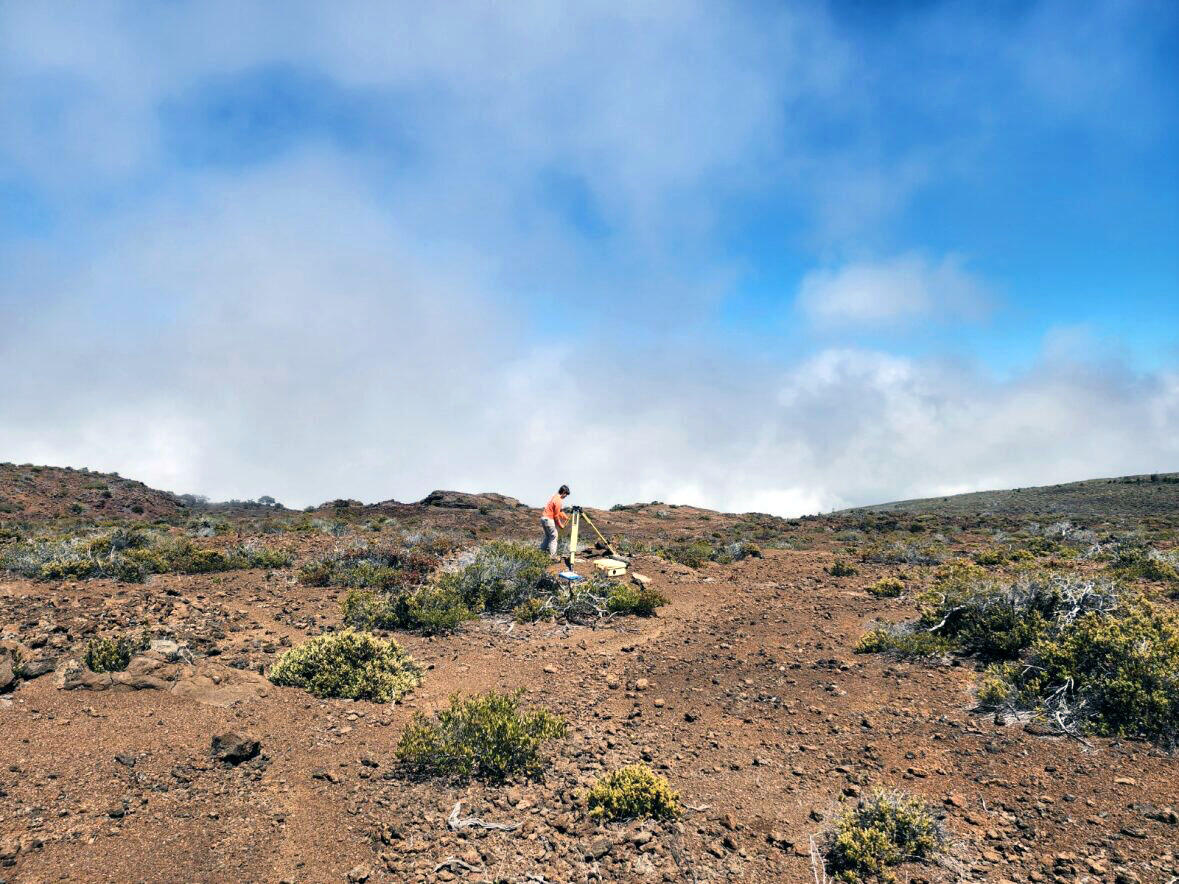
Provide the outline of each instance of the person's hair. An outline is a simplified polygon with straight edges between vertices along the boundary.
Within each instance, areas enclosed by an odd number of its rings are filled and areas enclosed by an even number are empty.
[[[570,488],[566,485],[561,485],[558,491],[558,494],[566,495],[570,495]]]

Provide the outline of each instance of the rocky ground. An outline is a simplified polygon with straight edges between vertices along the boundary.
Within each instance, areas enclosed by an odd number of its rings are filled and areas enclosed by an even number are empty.
[[[1176,760],[1145,743],[1046,736],[1033,725],[972,713],[976,672],[971,665],[919,666],[851,652],[869,623],[912,616],[911,601],[873,598],[864,587],[899,570],[919,580],[918,568],[863,564],[855,577],[835,578],[826,573],[841,549],[831,525],[813,523],[796,549],[767,549],[764,557],[695,569],[646,555],[633,562],[671,601],[654,619],[620,618],[591,628],[482,619],[447,637],[396,636],[427,671],[420,689],[398,705],[316,700],[300,690],[271,686],[262,674],[284,648],[340,623],[340,590],[303,586],[294,569],[155,576],[141,586],[99,580],[47,583],[0,576],[0,638],[21,643],[38,676],[0,696],[0,882],[99,881],[546,881],[811,881],[813,844],[843,805],[878,787],[905,790],[939,807],[952,846],[940,864],[902,866],[900,880],[1168,882],[1179,876],[1179,770]],[[553,763],[544,781],[497,787],[409,781],[398,772],[392,750],[413,711],[438,709],[452,693],[523,689],[526,703],[564,714],[571,725],[568,738],[552,746]],[[687,812],[675,823],[595,825],[585,815],[581,792],[608,769],[643,759],[662,772],[679,792]],[[537,513],[490,500],[478,506],[384,507],[405,530],[439,526],[483,538],[529,532]],[[732,523],[734,517],[661,507],[598,516],[636,537],[685,536]],[[92,634],[146,627],[157,642],[124,673],[97,677],[75,664]],[[331,548],[340,538],[318,533],[274,540],[295,546],[301,558]]]

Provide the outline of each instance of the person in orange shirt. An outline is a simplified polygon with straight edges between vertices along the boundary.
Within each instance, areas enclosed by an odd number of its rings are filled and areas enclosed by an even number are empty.
[[[570,488],[563,484],[547,503],[542,513],[541,524],[545,534],[539,547],[549,554],[550,558],[554,561],[558,561],[558,532],[567,522],[567,518],[562,510],[562,500],[570,494]]]

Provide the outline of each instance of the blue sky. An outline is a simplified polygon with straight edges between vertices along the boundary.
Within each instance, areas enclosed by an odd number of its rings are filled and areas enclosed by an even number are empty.
[[[0,4],[0,365],[12,386],[0,407],[0,458],[113,469],[168,488],[242,497],[267,493],[299,505],[337,496],[414,499],[437,487],[501,491],[535,501],[566,480],[591,504],[654,498],[793,514],[898,497],[1179,468],[1179,77],[1179,9],[1167,2],[656,4],[453,3],[440,12],[409,3],[94,3]]]

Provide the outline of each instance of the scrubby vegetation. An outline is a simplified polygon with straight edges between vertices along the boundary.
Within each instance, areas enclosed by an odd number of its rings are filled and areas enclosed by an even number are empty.
[[[431,719],[418,712],[405,729],[395,752],[406,773],[416,776],[434,776],[461,780],[476,779],[492,783],[501,783],[515,776],[534,778],[541,774],[547,762],[541,751],[545,742],[566,736],[566,724],[563,718],[543,710],[523,710],[520,705],[520,693],[502,694],[493,692],[464,699],[452,696],[449,706]]]
[[[417,631],[427,635],[451,633],[464,622],[475,616],[454,591],[444,586],[427,585],[392,594],[369,590],[351,590],[342,603],[343,618],[346,625],[360,630],[381,629],[400,629]]]
[[[421,677],[420,669],[413,660],[396,642],[383,640],[367,633],[349,629],[316,637],[283,653],[270,671],[269,678],[275,685],[299,687],[320,698],[346,698],[384,703],[397,699],[418,685]]]
[[[738,541],[713,543],[703,539],[697,539],[659,546],[654,546],[650,550],[664,559],[698,569],[710,561],[722,564],[729,564],[748,557],[762,558],[763,554],[759,545],[751,541]]]
[[[138,635],[128,634],[114,638],[102,637],[91,639],[88,643],[84,658],[85,665],[92,671],[98,673],[125,671],[134,655],[147,649],[150,644],[150,637],[146,631]]]
[[[386,589],[353,589],[343,600],[344,623],[356,629],[408,629],[430,634],[447,633],[481,613],[510,614],[520,623],[556,619],[577,624],[615,615],[652,616],[656,608],[668,602],[665,596],[655,590],[635,587],[599,576],[565,585],[548,573],[549,559],[545,553],[524,544],[496,541],[478,548],[460,569],[435,575],[429,584],[396,586],[392,581]],[[366,563],[362,575],[371,574]]]
[[[868,587],[868,592],[878,598],[891,598],[898,597],[903,594],[905,587],[903,581],[898,578],[892,577],[884,577]]]
[[[501,613],[511,612],[519,605],[529,599],[552,594],[557,588],[557,580],[546,573],[550,561],[547,554],[533,546],[505,541],[494,541],[479,548],[471,562],[458,571],[442,575],[438,585],[453,591],[470,610],[478,612]]]
[[[989,664],[978,695],[982,707],[1036,712],[1064,729],[1108,735],[1143,736],[1168,747],[1179,743],[1179,615],[1106,578],[1031,571],[998,580],[978,565],[959,562],[941,569],[932,588],[919,597],[920,618],[910,623],[874,628],[861,638],[855,650],[861,653],[885,653],[908,659],[928,659],[957,653]]]
[[[944,550],[940,547],[932,544],[895,541],[887,543],[870,545],[861,551],[861,561],[868,563],[887,564],[934,565],[941,564],[945,557]]]
[[[618,769],[600,778],[588,792],[586,798],[590,816],[603,821],[621,821],[633,819],[670,819],[679,816],[681,812],[678,795],[671,789],[667,779],[655,773],[646,764],[635,764]]]
[[[473,561],[457,572],[442,575],[438,581],[439,590],[449,592],[471,611],[485,611],[489,613],[511,613],[520,623],[544,619],[556,619],[574,623],[583,623],[611,615],[651,616],[656,608],[667,603],[666,597],[652,589],[636,587],[600,576],[581,581],[565,584],[547,573],[548,556],[535,548],[513,543],[495,542],[486,545],[477,552]]]
[[[898,793],[878,792],[840,815],[828,837],[825,852],[827,869],[838,881],[854,884],[876,880],[890,882],[896,880],[892,868],[904,862],[927,860],[937,855],[942,848],[945,837],[935,817],[922,801]]]
[[[391,546],[362,546],[353,549],[338,551],[326,557],[305,563],[299,570],[300,581],[311,586],[335,586],[383,590],[387,592],[423,585],[440,563],[440,559],[428,552]]]
[[[858,574],[858,570],[849,563],[841,559],[836,559],[834,563],[829,567],[828,572],[831,576],[836,577],[853,576]]]
[[[199,546],[186,538],[179,538],[146,529],[118,528],[105,532],[32,539],[15,543],[6,548],[0,563],[5,569],[38,580],[86,579],[104,577],[129,582],[141,582],[150,574],[175,573],[195,574],[250,568],[281,568],[291,564],[292,556],[286,551],[249,544],[226,549]]]
[[[890,626],[879,626],[870,630],[859,639],[854,649],[856,653],[883,653],[901,659],[912,660],[933,659],[945,657],[953,651],[954,647],[950,641],[939,635],[917,629],[911,624],[899,624]]]
[[[1115,573],[1123,579],[1138,579],[1154,582],[1173,584],[1179,584],[1179,552],[1163,552],[1147,547],[1131,546],[1119,550],[1114,557],[1111,566]]]
[[[655,589],[644,586],[636,586],[632,584],[614,583],[608,590],[605,600],[607,610],[614,614],[633,615],[645,617],[653,616],[657,608],[668,603],[668,598]]]
[[[983,707],[1038,710],[1065,729],[1076,729],[1108,736],[1143,736],[1171,749],[1179,743],[1179,616],[1140,598],[1126,598],[1117,607],[1085,611],[1063,627],[1037,637],[1022,660],[989,666],[978,695]]]

